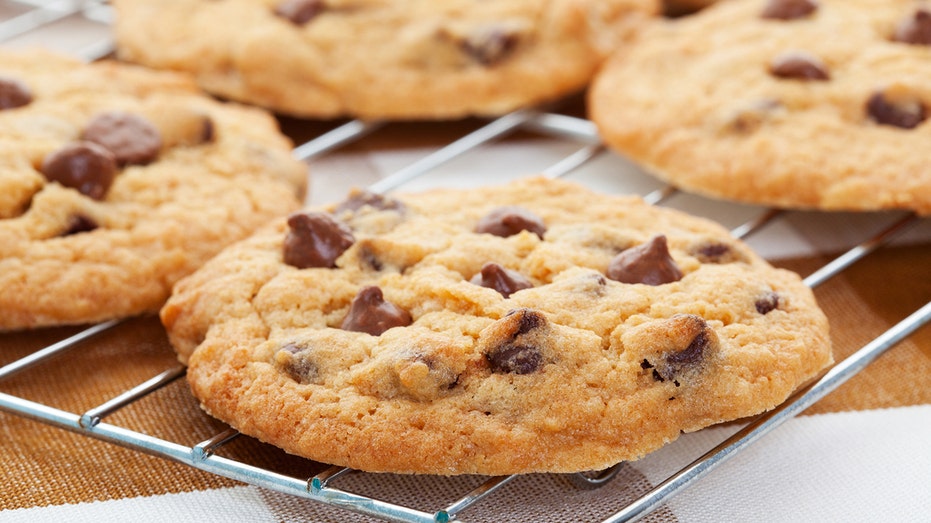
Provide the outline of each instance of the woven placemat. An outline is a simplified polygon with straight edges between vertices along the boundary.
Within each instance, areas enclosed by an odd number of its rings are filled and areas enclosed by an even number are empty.
[[[164,494],[216,488],[238,483],[203,471],[5,413],[0,413],[0,469],[5,480],[0,510]],[[132,319],[99,336],[1,383],[1,391],[79,414],[177,364],[156,317]],[[928,275],[931,246],[886,248],[865,258],[815,290],[817,298],[830,319],[836,360],[842,360],[931,299],[931,280]],[[805,413],[810,414],[895,407],[931,403],[931,388],[922,385],[931,371],[931,329],[923,328]],[[518,478],[475,513],[470,513],[470,521],[490,521],[513,512],[516,500],[522,500],[521,520],[566,521],[568,509],[581,519],[580,508],[602,514],[602,502],[616,507],[619,499],[632,499],[652,487],[637,471],[627,466],[620,472],[623,478],[597,490],[579,490],[567,486],[565,476],[536,474]],[[107,418],[107,422],[186,445],[193,445],[222,431],[226,427],[202,413],[182,379]],[[425,478],[362,474],[348,479],[355,489],[428,511],[449,502],[479,481],[475,478]],[[325,466],[289,455],[244,436],[223,448],[221,454],[297,477],[310,477]],[[9,363],[78,329],[49,329],[0,336],[0,363]],[[332,513],[338,509],[268,491],[267,496],[284,521],[289,514]],[[831,258],[807,258],[781,261],[776,264],[806,275],[826,263]],[[647,520],[668,522],[673,516],[660,510]]]

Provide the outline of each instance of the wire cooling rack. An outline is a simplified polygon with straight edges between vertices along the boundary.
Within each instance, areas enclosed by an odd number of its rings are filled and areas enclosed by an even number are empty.
[[[239,437],[239,432],[228,428],[191,447],[104,421],[107,417],[184,377],[184,366],[170,366],[162,372],[84,412],[70,412],[0,391],[0,410],[73,432],[184,464],[231,479],[390,521],[411,522],[443,522],[468,519],[466,511],[517,477],[511,476],[484,478],[480,484],[451,503],[428,512],[386,501],[340,487],[340,479],[352,470],[335,466],[309,478],[286,475],[218,454],[223,447]],[[799,391],[781,406],[760,416],[637,499],[604,516],[603,523],[637,521],[778,426],[808,408],[870,364],[874,360],[931,320],[931,301],[833,367],[817,381]],[[548,177],[579,176],[586,165],[606,155],[594,125],[585,119],[553,110],[522,110],[478,125],[369,186],[372,191],[383,192],[415,186],[442,167],[492,144],[503,143],[515,133],[555,140],[561,144],[559,158],[541,171]],[[0,43],[14,39],[42,38],[41,31],[55,31],[55,25],[64,20],[90,24],[96,31],[89,40],[80,29],[76,37],[87,41],[71,48],[90,61],[107,55],[112,47],[107,37],[100,39],[100,30],[107,27],[110,15],[106,2],[25,0],[16,2],[0,2]],[[805,283],[814,289],[864,257],[884,247],[922,219],[910,214],[899,214],[875,227],[852,247],[805,278]],[[350,121],[323,131],[294,149],[295,157],[311,163],[365,140],[372,132],[398,124]],[[81,343],[88,343],[121,323],[113,320],[87,328],[0,367],[0,383],[62,354]],[[789,212],[754,208],[754,214],[731,230],[735,237],[746,239],[775,225]],[[570,476],[575,488],[596,488],[613,480],[621,465],[602,471]],[[642,194],[646,202],[662,206],[679,193],[673,186],[659,186]]]

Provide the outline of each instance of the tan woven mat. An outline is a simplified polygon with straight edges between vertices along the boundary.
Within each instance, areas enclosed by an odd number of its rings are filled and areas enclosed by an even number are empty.
[[[234,485],[233,481],[175,463],[5,413],[0,413],[0,470],[5,481],[0,510],[191,491]],[[79,414],[177,364],[156,318],[142,318],[125,323],[50,360],[0,383],[1,391]],[[886,248],[866,258],[816,289],[816,295],[831,321],[836,360],[840,361],[931,299],[931,281],[928,274],[931,246]],[[809,410],[809,414],[913,405],[931,403],[931,387],[921,385],[931,373],[931,329],[925,327]],[[225,427],[201,412],[182,379],[107,418],[106,422],[190,446],[221,432]],[[222,450],[224,455],[299,477],[310,477],[324,466],[290,456],[243,436]],[[474,478],[450,478],[432,483],[429,491],[414,478],[400,479],[367,474],[359,487],[427,503],[461,489],[464,484],[476,483]],[[0,336],[0,363],[7,364],[78,329],[54,329]],[[586,506],[590,499],[630,497],[650,487],[642,478],[630,477],[602,490],[573,493]],[[566,480],[560,477],[535,476],[519,480],[527,484],[515,490],[524,499],[545,498],[548,483]],[[305,502],[280,494],[266,493],[285,521],[290,510],[306,510]],[[777,263],[806,275],[830,259],[810,258]],[[662,510],[650,518],[667,520]],[[636,476],[636,471],[628,470],[621,473]],[[501,503],[508,503],[505,491]]]

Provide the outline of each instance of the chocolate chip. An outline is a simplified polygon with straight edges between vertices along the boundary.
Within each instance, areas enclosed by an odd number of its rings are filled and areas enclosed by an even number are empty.
[[[0,78],[0,110],[13,109],[27,105],[31,103],[33,99],[32,93],[27,85],[15,79],[9,78]]]
[[[735,245],[712,239],[700,241],[690,246],[688,252],[702,263],[721,264],[735,263],[739,262],[748,263],[747,255]]]
[[[520,375],[529,374],[538,371],[542,366],[543,360],[542,355],[534,345],[506,344],[501,346],[495,351],[486,355],[492,371],[496,373],[511,373]]]
[[[664,17],[669,18],[678,18],[690,15],[702,10],[704,6],[693,1],[673,0],[662,0],[661,5],[661,12]]]
[[[97,115],[89,122],[82,133],[82,139],[99,144],[112,152],[120,166],[132,164],[143,165],[150,163],[157,157],[162,145],[161,137],[157,128],[146,119],[134,114],[121,112],[108,112]]]
[[[355,212],[365,207],[369,207],[378,211],[386,210],[402,212],[407,208],[401,201],[376,193],[365,190],[352,192],[347,199],[339,204],[335,209],[334,214],[339,215],[344,212]]]
[[[480,272],[473,276],[470,282],[476,285],[493,289],[499,292],[503,296],[507,298],[513,293],[523,289],[532,288],[533,284],[528,279],[518,272],[506,268],[494,262],[488,262],[483,265]]]
[[[814,0],[769,0],[761,13],[762,18],[772,19],[789,20],[805,17],[818,9],[818,3]]]
[[[352,245],[355,240],[349,227],[325,213],[311,212],[301,212],[290,215],[288,219],[289,231],[284,241],[283,257],[285,263],[301,269],[314,267],[319,268],[330,268],[335,266],[336,259]]]
[[[69,236],[75,234],[93,231],[99,227],[98,223],[93,219],[83,215],[74,215],[69,218],[66,230],[60,236]]]
[[[730,253],[731,249],[727,244],[721,243],[707,243],[696,249],[696,254],[704,260],[718,260]]]
[[[535,234],[542,239],[547,227],[541,218],[528,210],[517,206],[502,206],[494,209],[481,219],[474,230],[479,233],[488,233],[496,236],[507,237],[517,234],[524,230]]]
[[[489,28],[484,30],[475,32],[463,40],[460,45],[463,51],[474,61],[485,66],[489,66],[501,61],[514,51],[519,40],[517,35],[502,28]]]
[[[374,336],[378,336],[390,328],[409,325],[413,322],[411,315],[405,310],[390,302],[385,301],[381,289],[376,286],[369,286],[362,289],[353,300],[348,314],[341,324],[343,330],[358,332],[364,332]]]
[[[923,8],[918,8],[912,15],[902,20],[897,26],[893,36],[893,40],[899,42],[916,45],[931,45],[931,11]]]
[[[663,382],[670,379],[678,387],[691,372],[699,370],[711,355],[712,351],[718,342],[713,330],[704,319],[696,315],[686,314],[678,314],[661,323],[657,332],[653,335],[654,341],[664,351],[651,361],[645,358],[640,364],[641,369],[648,370],[655,381]]]
[[[294,342],[283,345],[274,355],[275,363],[280,370],[299,383],[311,383],[315,381],[317,377],[318,371],[317,365],[311,359],[311,352],[308,348]]]
[[[764,315],[778,308],[779,304],[779,295],[776,293],[771,291],[766,293],[755,301],[755,307],[759,314]]]
[[[81,141],[68,144],[47,156],[44,160],[40,169],[44,176],[50,181],[59,183],[64,186],[76,189],[81,193],[96,200],[102,200],[105,196],[114,180],[118,169],[114,155],[106,149],[94,143]]]
[[[514,337],[526,334],[536,329],[540,329],[546,325],[546,318],[538,312],[526,308],[524,309],[518,309],[510,311],[506,314],[505,318],[516,318],[516,328],[513,335]]]
[[[692,340],[690,344],[683,350],[666,355],[665,360],[670,369],[674,372],[686,366],[695,365],[701,361],[705,349],[709,343],[707,329],[702,329]]]
[[[546,335],[547,319],[540,313],[530,309],[518,309],[510,312],[498,322],[493,347],[485,352],[485,356],[492,372],[498,373],[529,374],[540,370],[544,363],[544,357],[540,346]]]
[[[818,57],[803,51],[789,51],[774,57],[770,63],[769,70],[772,75],[781,78],[808,81],[822,81],[829,80],[830,76],[825,65]]]
[[[625,283],[641,283],[655,286],[676,281],[682,278],[682,274],[668,251],[666,236],[658,235],[643,244],[623,251],[610,261],[606,275],[611,279]]]
[[[742,256],[733,249],[730,245],[715,241],[711,241],[702,243],[690,248],[689,252],[694,256],[702,263],[715,263],[713,264],[728,263],[734,261],[742,260]]]
[[[203,116],[201,131],[199,136],[195,136],[195,141],[188,145],[196,145],[213,142],[216,138],[216,134],[215,125],[212,119],[208,116]]]
[[[913,129],[927,118],[926,108],[918,99],[892,99],[885,93],[881,91],[871,95],[866,105],[867,112],[872,119],[878,123],[906,129]]]
[[[296,25],[304,25],[320,14],[326,6],[322,0],[284,0],[277,5],[274,10],[274,14],[278,16],[286,19]]]

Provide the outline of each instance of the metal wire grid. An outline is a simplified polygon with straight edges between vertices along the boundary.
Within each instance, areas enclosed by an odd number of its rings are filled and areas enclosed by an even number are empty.
[[[104,422],[104,418],[185,376],[185,368],[179,365],[168,369],[101,404],[82,413],[71,413],[0,391],[0,409],[56,427],[177,462],[235,480],[390,521],[409,522],[444,522],[459,520],[462,513],[518,476],[491,477],[447,506],[430,513],[341,489],[335,483],[351,469],[334,466],[310,478],[293,477],[218,455],[217,451],[240,435],[231,428],[191,447]],[[603,523],[637,521],[760,438],[826,396],[881,355],[931,321],[930,301],[825,373],[821,379],[799,391],[782,405],[760,416],[636,500],[607,516]],[[567,176],[604,151],[594,125],[586,120],[553,112],[520,110],[492,121],[412,163],[369,187],[374,192],[387,192],[428,174],[447,161],[520,130],[579,143],[580,148],[543,171],[549,177]],[[0,42],[27,33],[68,17],[78,16],[105,24],[110,20],[105,2],[20,0],[14,3],[21,13],[0,23]],[[804,281],[809,287],[815,288],[887,243],[920,220],[912,213],[901,218],[808,276]],[[308,161],[360,140],[386,123],[350,121],[294,148],[294,157]],[[49,359],[120,324],[117,320],[95,325],[0,368],[0,382]],[[773,209],[762,213],[731,231],[735,237],[746,238],[773,223],[785,212]],[[604,471],[571,475],[572,482],[582,488],[595,488],[613,479],[621,464]],[[78,53],[91,60],[107,55],[113,49],[108,39],[90,44]],[[642,196],[651,204],[660,205],[678,191],[670,185]]]

